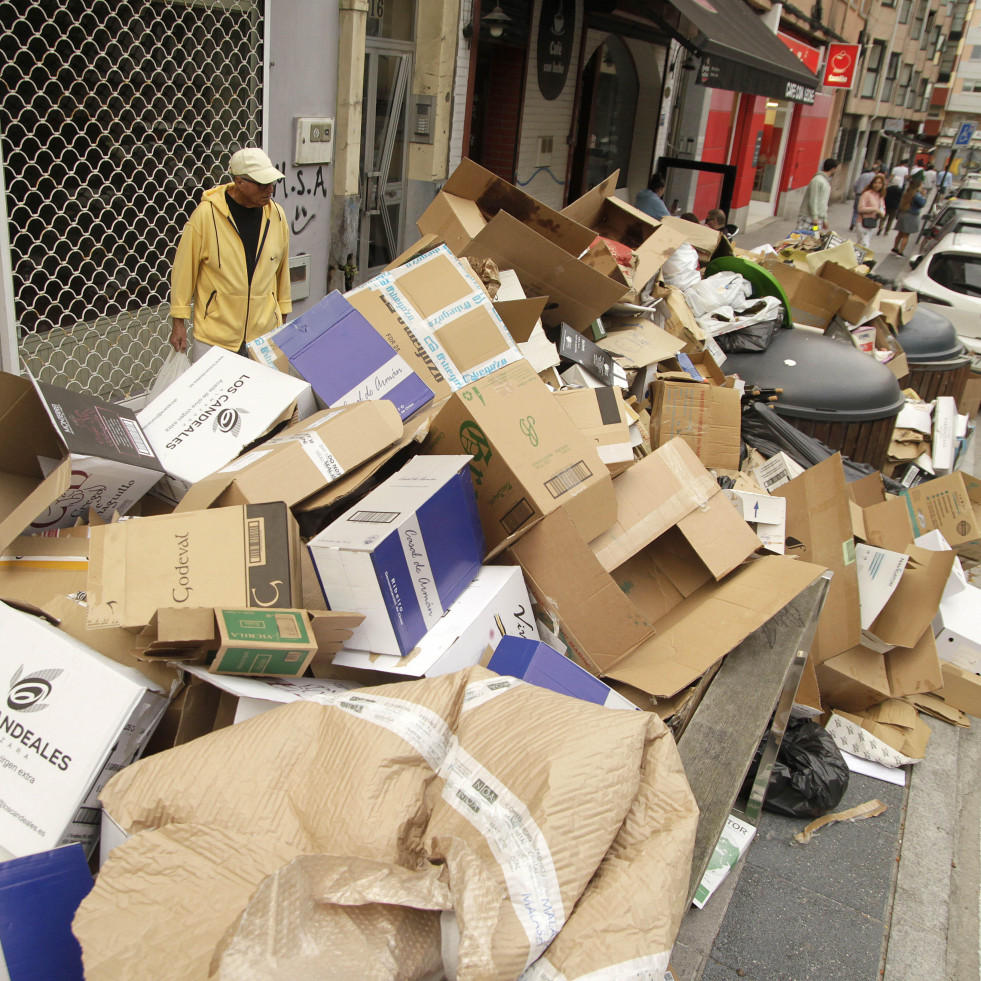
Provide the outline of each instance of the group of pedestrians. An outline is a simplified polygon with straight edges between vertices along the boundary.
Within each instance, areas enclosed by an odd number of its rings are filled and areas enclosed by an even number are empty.
[[[924,209],[932,191],[945,196],[952,182],[952,176],[946,168],[938,173],[931,162],[927,167],[915,166],[911,169],[905,164],[901,163],[892,168],[887,177],[880,160],[862,172],[853,185],[854,203],[850,231],[858,227],[858,242],[868,248],[873,231],[880,235],[888,235],[895,221],[896,235],[891,252],[904,256],[910,235],[919,231]]]

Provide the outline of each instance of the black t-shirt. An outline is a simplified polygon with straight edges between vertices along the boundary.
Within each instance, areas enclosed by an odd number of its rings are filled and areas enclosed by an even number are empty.
[[[255,270],[263,212],[262,208],[245,207],[236,202],[226,189],[225,196],[232,219],[238,231],[244,247],[248,280],[250,284]]]

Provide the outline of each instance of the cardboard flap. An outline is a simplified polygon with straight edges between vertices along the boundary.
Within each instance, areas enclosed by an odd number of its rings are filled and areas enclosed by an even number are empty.
[[[748,563],[720,582],[710,582],[680,603],[656,622],[656,634],[606,672],[612,677],[658,697],[670,697],[691,683],[804,590],[825,571],[822,567],[780,556],[768,556]]]
[[[647,319],[638,318],[630,320],[604,321],[608,329],[607,336],[597,341],[598,346],[612,355],[619,365],[626,369],[639,369],[659,362],[674,355],[684,347],[684,342]]]
[[[678,528],[716,580],[721,579],[738,566],[763,543],[722,493],[712,498],[702,507],[692,511],[678,522]]]
[[[603,674],[617,661],[624,651],[634,648],[653,634],[653,627],[609,576],[580,537],[568,515],[561,508],[547,516],[511,547],[510,553],[523,569],[530,591],[538,604],[558,626],[563,639],[577,656],[581,664],[596,674]]]
[[[540,319],[543,311],[548,301],[548,297],[532,297],[524,299],[504,300],[494,301],[493,307],[516,343],[527,343],[531,338],[532,331]]]

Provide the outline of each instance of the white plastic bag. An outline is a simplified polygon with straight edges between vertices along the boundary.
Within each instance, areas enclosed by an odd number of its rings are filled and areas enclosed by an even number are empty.
[[[172,350],[157,375],[147,395],[147,405],[151,402],[191,367],[191,362],[187,352],[180,352]]]

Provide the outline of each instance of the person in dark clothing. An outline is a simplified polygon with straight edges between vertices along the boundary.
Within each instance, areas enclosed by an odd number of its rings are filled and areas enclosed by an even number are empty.
[[[892,226],[893,221],[897,218],[899,205],[903,195],[903,189],[900,185],[890,184],[886,189],[884,197],[885,214],[880,222],[878,234],[888,234]]]

